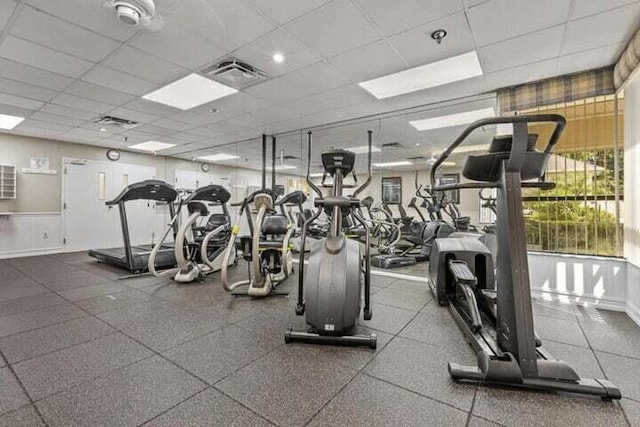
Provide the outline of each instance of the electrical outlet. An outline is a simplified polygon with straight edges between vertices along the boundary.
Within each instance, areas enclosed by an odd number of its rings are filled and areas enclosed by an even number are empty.
[[[42,238],[44,239],[48,239],[49,237],[48,231],[44,231],[43,234]]]

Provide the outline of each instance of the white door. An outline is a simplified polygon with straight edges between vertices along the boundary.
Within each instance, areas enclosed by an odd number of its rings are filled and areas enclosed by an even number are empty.
[[[158,218],[156,216],[156,205],[154,201],[140,200],[126,202],[126,211],[129,228],[130,240],[132,245],[149,244],[153,244],[155,235],[157,235]],[[152,167],[134,165],[119,164],[114,165],[113,178],[113,185],[119,187],[116,194],[120,192],[124,187],[123,183],[132,184],[138,182],[155,178],[156,169]]]
[[[105,202],[110,199],[109,183],[112,172],[110,165],[97,162],[86,162],[70,161],[64,163],[63,188],[63,213],[64,221],[63,246],[67,252],[86,250],[92,248],[107,248],[121,245],[121,237],[117,206],[112,208],[106,206]]]

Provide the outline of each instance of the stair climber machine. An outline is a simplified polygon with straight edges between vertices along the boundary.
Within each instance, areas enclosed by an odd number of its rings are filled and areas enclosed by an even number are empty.
[[[149,257],[148,264],[149,272],[157,277],[171,277],[175,282],[188,283],[197,280],[204,280],[205,275],[221,270],[224,256],[224,252],[231,237],[231,220],[227,204],[230,198],[230,194],[224,187],[217,185],[209,185],[197,189],[187,195],[179,201],[178,206],[165,232],[158,243],[154,247]],[[177,264],[176,268],[158,271],[156,264],[157,256],[164,246],[164,242],[177,225],[179,226],[175,239],[174,251]],[[188,219],[179,225],[182,209],[185,205],[189,214]],[[235,248],[227,259],[228,265],[236,264]],[[222,213],[210,213],[208,206],[221,208]],[[204,218],[208,219],[204,226],[198,226],[197,221]]]
[[[306,181],[318,196],[314,201],[317,212],[303,224],[300,256],[297,304],[295,310],[297,315],[305,315],[309,330],[305,331],[295,331],[290,329],[285,332],[285,343],[298,342],[354,346],[365,345],[375,350],[377,342],[376,334],[356,335],[355,331],[360,313],[362,296],[362,286],[364,282],[364,319],[369,321],[372,317],[370,298],[371,287],[369,254],[370,248],[368,224],[358,212],[362,202],[357,197],[370,183],[372,178],[371,163],[372,131],[368,131],[368,158],[367,162],[368,176],[367,180],[355,190],[351,197],[343,196],[343,178],[354,170],[356,154],[350,151],[335,149],[321,153],[324,171],[333,177],[332,194],[325,197],[322,192],[311,180],[309,176],[311,163],[312,141],[312,133],[308,132],[308,159]],[[305,256],[304,247],[306,239],[307,229],[320,215],[323,210],[331,212],[330,230],[327,237],[315,243],[308,256],[308,265],[305,266]],[[343,229],[342,220],[352,214],[366,231],[363,255],[359,241],[347,238]]]
[[[291,237],[295,230],[295,225],[291,223],[286,215],[276,214],[274,202],[276,194],[268,189],[261,189],[250,194],[239,204],[240,208],[237,223],[232,227],[230,240],[227,245],[222,264],[221,279],[224,289],[236,296],[267,297],[265,296],[289,295],[285,292],[277,292],[276,287],[293,273],[293,263]],[[228,267],[231,259],[235,257],[235,241],[240,229],[239,222],[244,215],[247,219],[250,235],[240,237],[240,244],[243,254],[248,266],[248,279],[229,284]],[[240,292],[235,289],[248,286],[246,292]],[[251,212],[255,209],[257,213],[254,220]]]
[[[435,240],[429,266],[429,280],[432,291],[440,305],[448,306],[453,317],[478,355],[478,366],[463,366],[453,362],[448,365],[450,376],[456,381],[547,391],[558,391],[598,396],[606,400],[621,399],[620,389],[605,379],[582,379],[570,365],[551,356],[535,336],[521,188],[553,189],[555,184],[543,181],[546,164],[565,127],[565,117],[553,114],[540,114],[482,119],[472,124],[449,146],[435,163],[430,173],[434,191],[493,188],[497,189],[496,206],[497,256],[494,261],[490,250],[478,238],[439,238]],[[499,124],[513,124],[513,135],[495,137],[485,154],[469,156],[462,173],[469,182],[445,185],[436,185],[436,170],[460,144],[476,129]],[[537,135],[529,135],[529,125],[533,124],[552,123],[556,125],[544,151],[535,150]]]

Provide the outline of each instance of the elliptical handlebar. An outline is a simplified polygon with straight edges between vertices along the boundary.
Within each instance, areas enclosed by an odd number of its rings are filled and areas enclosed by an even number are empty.
[[[469,125],[454,141],[449,147],[447,147],[431,168],[430,177],[432,189],[438,191],[443,190],[436,183],[436,172],[439,167],[451,154],[471,133],[477,129],[485,126],[503,124],[514,124],[514,135],[523,124],[526,127],[530,123],[555,123],[555,128],[544,151],[547,154],[552,152],[553,148],[557,143],[566,125],[566,120],[563,116],[556,114],[533,114],[535,115],[511,116],[507,116],[488,118],[479,120]],[[514,145],[511,151],[511,156],[508,163],[511,163],[512,159],[523,156],[527,146],[517,147]],[[473,187],[476,188],[489,188],[489,186],[484,187]]]

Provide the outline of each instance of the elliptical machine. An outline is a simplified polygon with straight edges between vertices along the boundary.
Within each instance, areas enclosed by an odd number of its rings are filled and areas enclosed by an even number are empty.
[[[356,156],[354,152],[338,149],[322,152],[322,161],[325,172],[333,177],[332,195],[325,197],[321,191],[311,180],[309,175],[312,146],[312,133],[308,131],[308,160],[306,181],[319,197],[313,201],[317,211],[303,224],[302,231],[299,269],[298,298],[295,311],[297,315],[306,315],[306,322],[310,327],[310,331],[295,331],[289,328],[285,333],[285,343],[298,342],[353,346],[366,345],[375,350],[377,343],[376,334],[362,335],[355,335],[351,333],[356,326],[360,314],[362,294],[362,284],[364,280],[364,319],[369,320],[373,317],[370,302],[370,271],[369,254],[370,248],[369,227],[364,218],[357,212],[362,203],[357,197],[369,184],[372,178],[371,163],[372,130],[368,134],[368,179],[356,189],[351,198],[343,195],[343,178],[354,170]],[[331,217],[329,235],[318,242],[311,248],[306,267],[304,249],[307,229],[319,216],[323,210]],[[351,214],[365,229],[365,248],[363,257],[359,242],[347,238],[342,226],[343,219]]]
[[[222,269],[223,252],[227,245],[227,241],[231,238],[231,221],[227,205],[231,195],[224,187],[217,185],[209,185],[196,189],[180,201],[177,209],[160,241],[155,245],[149,257],[148,264],[149,273],[157,277],[164,277],[171,276],[175,282],[188,283],[197,280],[203,280],[206,275]],[[168,270],[156,271],[156,258],[169,234],[174,230],[179,221],[182,209],[186,205],[189,215],[185,222],[181,224],[175,237],[175,256],[177,267]],[[223,213],[210,213],[207,204],[221,207]],[[235,247],[233,253],[229,255],[226,261],[229,265],[236,264]],[[195,226],[196,222],[201,218],[208,218],[207,223],[203,226]]]
[[[245,198],[240,205],[240,211],[238,217],[238,223],[232,227],[230,240],[224,253],[221,277],[223,288],[235,296],[263,297],[277,295],[288,295],[288,293],[281,293],[276,291],[276,287],[293,273],[293,261],[290,240],[295,228],[286,215],[276,214],[274,210],[274,204],[275,194],[271,190],[263,189],[254,192]],[[244,258],[248,263],[248,279],[229,284],[227,267],[231,258],[235,256],[235,241],[240,229],[239,222],[243,215],[246,216],[251,235],[239,238]],[[254,221],[252,217],[251,204],[258,210]],[[246,292],[234,291],[239,287],[249,285]]]
[[[491,251],[478,238],[452,237],[435,240],[429,266],[430,286],[440,305],[448,306],[453,317],[478,355],[478,366],[464,366],[454,363],[447,365],[452,380],[537,390],[570,392],[598,396],[606,400],[621,399],[620,389],[605,379],[581,379],[573,368],[565,362],[556,359],[547,352],[535,335],[526,242],[525,223],[522,204],[522,188],[552,189],[556,184],[544,181],[544,174],[549,157],[565,126],[565,117],[553,114],[534,115],[483,119],[472,124],[449,146],[435,163],[431,172],[432,190],[441,191],[469,188],[474,189],[497,188],[496,211],[497,246],[496,269]],[[513,136],[494,137],[486,153],[468,158],[462,173],[470,182],[447,185],[436,185],[436,170],[447,158],[474,130],[487,126],[513,123]],[[537,135],[529,134],[528,127],[529,123],[554,123],[555,128],[544,151],[535,150]]]

